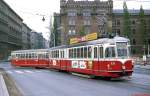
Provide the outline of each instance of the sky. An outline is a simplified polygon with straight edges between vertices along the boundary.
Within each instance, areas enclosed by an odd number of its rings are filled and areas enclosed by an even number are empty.
[[[60,9],[60,0],[4,0],[18,15],[22,18],[24,23],[26,24],[32,29],[38,32],[42,32],[44,38],[48,39],[49,37],[49,32],[48,25],[49,27],[50,18],[53,14],[55,12],[59,13]],[[114,2],[114,9],[122,9],[123,3],[123,1],[127,1],[128,10],[129,9],[139,9],[141,5],[142,5],[144,9],[150,9],[150,0],[113,0]],[[43,23],[42,19],[44,15],[45,20]],[[108,1],[106,0],[99,0],[102,1]],[[77,1],[81,1],[79,0],[74,0]],[[92,1],[94,0],[90,0],[88,1]]]

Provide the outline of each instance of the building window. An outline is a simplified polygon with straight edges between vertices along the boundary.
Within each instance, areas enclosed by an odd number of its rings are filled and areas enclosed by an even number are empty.
[[[120,29],[117,29],[117,34],[120,35]]]
[[[86,17],[90,17],[91,15],[91,11],[89,10],[83,10],[83,16]]]
[[[148,39],[148,44],[150,44],[150,39]]]
[[[77,16],[77,14],[76,10],[68,10],[68,14],[67,15],[72,17]]]
[[[116,22],[117,24],[115,25],[120,25],[120,20],[117,20]]]
[[[88,34],[91,32],[91,28],[89,26],[85,26],[84,29],[85,33]]]
[[[136,29],[132,29],[133,34],[136,34]]]
[[[136,45],[136,41],[137,40],[133,39],[133,45]]]
[[[133,19],[132,24],[135,25],[135,20],[134,21]]]
[[[68,34],[71,35],[75,35],[76,34],[75,27],[71,26],[70,28],[69,26],[69,30]]]
[[[68,25],[75,25],[75,19],[71,18],[69,18],[68,23]]]
[[[85,19],[84,21],[84,25],[91,25],[90,19]]]

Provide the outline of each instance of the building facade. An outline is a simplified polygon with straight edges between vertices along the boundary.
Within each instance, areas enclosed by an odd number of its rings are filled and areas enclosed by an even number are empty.
[[[60,7],[61,25],[61,44],[64,45],[69,44],[69,39],[76,36],[81,36],[81,31],[84,31],[84,34],[88,34],[90,33],[97,32],[98,34],[98,36],[101,36],[103,34],[107,34],[107,32],[111,32],[112,28],[112,18],[113,2],[112,0],[104,1],[97,0],[91,1],[86,0],[84,1],[64,0],[60,0]]]
[[[140,10],[128,10],[128,11],[130,14],[130,20],[131,24],[130,24],[132,39],[131,38],[132,50],[133,48],[132,52],[133,54],[137,54],[137,56],[139,52],[139,56],[142,52],[142,54],[146,54],[148,53],[148,49],[150,48],[148,48],[150,44],[150,10],[144,10],[145,15],[146,27],[146,38],[145,36],[147,43],[148,41],[148,45],[144,45],[142,42],[142,35],[139,28],[140,28],[139,25],[140,27],[139,14]],[[113,32],[118,34],[121,35],[122,35],[123,31],[123,10],[113,10],[113,17],[112,15],[113,21],[113,25],[112,23]]]
[[[21,32],[22,24],[22,20],[23,22],[22,18],[13,11],[8,4],[7,4],[2,0],[0,0],[0,60],[2,59],[6,59],[10,54],[12,50],[17,50],[22,48],[22,30]]]
[[[42,33],[32,32],[31,33],[31,38],[30,36],[31,44],[31,49],[40,49],[47,48],[49,44],[48,45],[46,44],[50,42],[45,41],[47,40],[42,36]]]
[[[31,48],[31,44],[29,43],[31,43],[30,38],[31,31],[32,31],[26,24],[22,23],[22,49],[26,50],[24,49],[30,49]]]

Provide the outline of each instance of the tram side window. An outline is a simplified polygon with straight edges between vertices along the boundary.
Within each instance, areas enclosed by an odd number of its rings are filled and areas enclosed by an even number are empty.
[[[77,58],[77,51],[75,47],[73,50],[73,58]]]
[[[26,52],[26,59],[28,59],[28,54]]]
[[[84,58],[87,58],[87,47],[84,47]]]
[[[32,57],[31,53],[29,53],[29,59],[33,58]]]
[[[92,49],[90,45],[88,48],[88,58],[91,58]]]
[[[72,49],[69,49],[69,58],[73,57],[72,56]]]
[[[51,58],[53,58],[53,51],[49,52],[51,53]]]
[[[63,58],[63,51],[60,51],[60,58]]]
[[[32,57],[34,60],[35,56],[34,53],[32,53]]]
[[[98,56],[97,51],[98,53],[97,47],[94,47],[94,58],[97,58]]]
[[[45,59],[49,58],[48,55],[48,53],[45,53]]]
[[[115,48],[114,47],[110,47],[106,49],[105,52],[105,56],[106,58],[115,57]]]
[[[59,58],[59,50],[57,50],[56,53],[56,58]]]
[[[99,47],[99,58],[103,58],[103,47]]]
[[[18,54],[18,58],[20,59],[20,54]]]
[[[77,58],[80,58],[80,48],[77,48]]]
[[[81,49],[81,58],[83,58],[84,52],[83,46]]]

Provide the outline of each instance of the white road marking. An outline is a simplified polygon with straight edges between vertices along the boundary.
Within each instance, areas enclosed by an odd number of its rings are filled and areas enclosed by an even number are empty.
[[[23,74],[24,72],[17,70],[15,70],[16,73]]]
[[[23,70],[27,73],[33,73],[33,71],[27,70]]]

